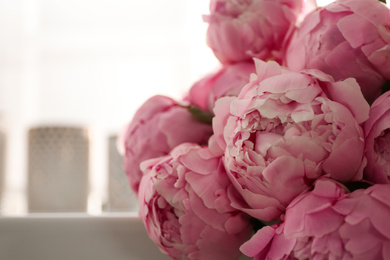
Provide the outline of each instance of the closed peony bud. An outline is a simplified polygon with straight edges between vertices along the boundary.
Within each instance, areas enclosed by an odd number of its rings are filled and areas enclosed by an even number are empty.
[[[137,193],[139,184],[142,177],[142,173],[140,169],[140,163],[145,160],[166,155],[176,146],[185,142],[191,142],[201,144],[206,143],[212,134],[212,129],[210,125],[200,122],[193,117],[186,107],[182,106],[172,99],[164,96],[154,96],[145,102],[138,110],[121,137],[124,149],[124,153],[123,158],[124,166],[131,188]]]
[[[238,1],[234,0],[211,0],[210,5],[210,15],[205,16],[205,21],[209,23],[207,34],[207,38],[208,44],[218,59],[225,64],[251,60],[254,57],[265,60],[268,59],[280,60],[283,47],[286,37],[293,29],[300,18],[316,6],[315,1],[311,0],[242,0]]]
[[[377,0],[338,0],[309,14],[304,20],[300,27],[294,34],[287,48],[284,64],[289,68],[295,71],[310,68],[318,69],[333,76],[335,80],[342,80],[351,77],[355,78],[359,84],[366,99],[371,103],[381,94],[381,88],[385,81],[390,79],[390,11],[386,5]]]
[[[230,65],[225,65],[217,72],[207,76],[196,82],[191,88],[187,98],[190,103],[205,110],[212,112],[215,104],[216,100],[224,96],[237,96],[241,90],[249,81],[251,74],[255,72],[255,66],[253,62],[242,62]]]

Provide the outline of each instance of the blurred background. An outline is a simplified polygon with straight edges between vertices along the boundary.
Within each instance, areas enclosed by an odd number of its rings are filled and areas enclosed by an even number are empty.
[[[0,34],[3,39],[0,43],[0,119],[2,152],[1,171],[1,213],[5,215],[18,215],[36,211],[86,211],[92,214],[98,214],[105,210],[129,210],[131,205],[110,206],[109,189],[110,185],[122,196],[132,196],[126,186],[126,181],[120,176],[121,162],[116,156],[115,137],[131,119],[136,109],[151,95],[162,94],[180,99],[194,81],[215,68],[217,63],[205,42],[205,33],[207,26],[202,20],[202,14],[208,14],[208,0],[168,0],[164,1],[146,0],[141,1],[129,0],[1,0],[0,5]],[[64,197],[86,200],[86,205],[65,205]],[[113,175],[110,184],[110,170]],[[75,155],[75,148],[80,154]]]
[[[130,121],[137,108],[149,97],[157,93],[180,99],[194,82],[217,68],[218,63],[207,46],[205,36],[207,24],[202,21],[202,15],[208,13],[209,0],[168,0],[164,1],[148,0],[0,0],[0,98],[0,212],[4,215],[23,215],[29,212],[54,212],[73,211],[97,214],[107,211],[137,211],[132,193],[127,186],[116,144],[116,137],[126,123]],[[321,1],[320,6],[332,1]]]

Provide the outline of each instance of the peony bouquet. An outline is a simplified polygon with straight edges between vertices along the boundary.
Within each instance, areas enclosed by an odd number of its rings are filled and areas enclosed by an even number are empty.
[[[210,0],[210,15],[203,16],[208,25],[207,42],[221,64],[220,69],[195,82],[181,101],[164,96],[153,96],[141,106],[121,136],[124,153],[124,164],[130,186],[138,196],[140,209],[139,213],[149,235],[162,252],[175,259],[223,260],[238,259],[243,255],[255,259],[390,259],[390,184],[390,9],[383,2],[376,0],[338,0],[319,8],[314,0]]]

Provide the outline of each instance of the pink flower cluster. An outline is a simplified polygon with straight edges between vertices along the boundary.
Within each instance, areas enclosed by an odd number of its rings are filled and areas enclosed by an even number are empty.
[[[138,196],[140,207],[140,216],[150,237],[162,252],[174,259],[238,259],[243,254],[256,259],[387,259],[390,254],[390,230],[387,221],[390,217],[390,24],[390,8],[377,0],[337,0],[326,6],[317,8],[314,0],[210,0],[210,14],[203,18],[209,25],[207,33],[208,44],[221,64],[221,69],[196,81],[182,100],[177,101],[165,96],[154,96],[141,106],[121,137],[125,153],[123,159],[130,186]]]

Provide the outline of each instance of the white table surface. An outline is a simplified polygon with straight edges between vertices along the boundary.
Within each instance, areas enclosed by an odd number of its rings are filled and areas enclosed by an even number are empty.
[[[110,213],[105,215],[93,216],[81,213],[30,214],[18,217],[0,216],[0,260],[168,260],[170,258],[162,254],[157,247],[148,237],[142,222],[138,217],[137,213]],[[251,259],[244,256],[239,260]]]
[[[113,214],[98,216],[91,216],[87,214],[33,214],[21,217],[0,217],[0,259],[5,260],[140,260],[159,259],[164,260],[170,258],[162,254],[148,237],[141,221],[136,214]]]

